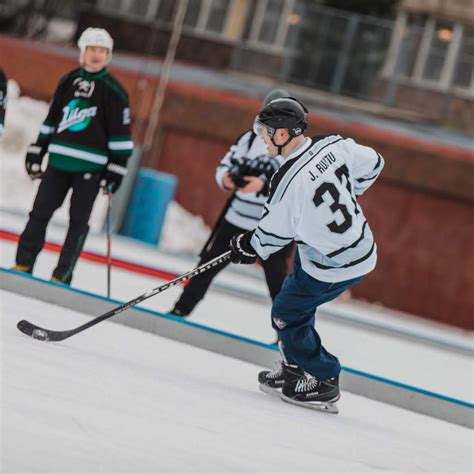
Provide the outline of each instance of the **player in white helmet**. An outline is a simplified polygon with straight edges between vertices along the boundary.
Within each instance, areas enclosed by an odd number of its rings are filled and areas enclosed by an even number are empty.
[[[72,188],[69,229],[57,265],[52,274],[52,280],[67,284],[71,282],[73,271],[89,230],[88,221],[98,192],[101,186],[108,192],[116,192],[127,170],[127,161],[133,150],[133,144],[130,133],[130,115],[127,93],[121,85],[105,68],[112,58],[113,40],[106,30],[88,27],[81,35],[78,41],[80,52],[79,62],[81,66],[65,75],[59,82],[47,116],[41,127],[37,142],[29,147],[26,157],[25,166],[30,178],[41,180],[29,220],[21,236],[17,250],[15,270],[31,273],[38,255],[44,244],[46,228],[55,210],[62,205],[68,191]],[[44,173],[41,168],[45,154],[49,154],[48,165]]]

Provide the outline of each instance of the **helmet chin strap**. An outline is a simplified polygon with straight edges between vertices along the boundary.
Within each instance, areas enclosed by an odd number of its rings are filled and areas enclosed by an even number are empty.
[[[295,137],[289,136],[289,138],[283,144],[279,145],[275,143],[274,138],[273,136],[271,139],[271,140],[274,146],[277,148],[279,156],[280,155],[282,155],[282,152],[283,148]]]

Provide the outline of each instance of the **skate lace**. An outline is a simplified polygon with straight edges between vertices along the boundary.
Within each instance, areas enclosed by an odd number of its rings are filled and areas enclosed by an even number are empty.
[[[281,362],[279,361],[278,361],[274,363],[274,369],[270,371],[267,375],[268,378],[272,378],[273,379],[281,377],[283,373],[283,367]]]
[[[303,378],[298,380],[295,389],[296,392],[300,392],[309,391],[314,389],[318,387],[319,383],[319,381],[313,377],[309,377],[311,378]]]

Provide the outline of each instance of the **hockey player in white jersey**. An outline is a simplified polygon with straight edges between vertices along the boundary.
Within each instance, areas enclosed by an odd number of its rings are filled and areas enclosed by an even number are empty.
[[[357,199],[376,180],[384,165],[382,156],[371,148],[358,144],[354,140],[337,135],[310,138],[303,135],[307,125],[307,109],[296,98],[278,98],[262,109],[255,119],[254,130],[267,144],[269,155],[282,154],[286,160],[271,180],[269,197],[257,229],[233,237],[230,244],[233,263],[253,263],[257,257],[265,259],[293,240],[298,244],[292,272],[286,279],[272,306],[272,325],[279,334],[282,361],[274,371],[264,371],[259,374],[260,387],[263,391],[280,395],[283,400],[300,405],[337,412],[334,402],[339,399],[339,375],[341,368],[338,359],[323,347],[320,337],[314,326],[316,309],[322,304],[334,299],[344,291],[361,281],[376,266],[377,250],[373,235]]]
[[[250,129],[241,134],[223,158],[216,170],[216,182],[223,191],[231,193],[227,203],[217,221],[211,234],[201,252],[199,265],[212,259],[228,250],[229,241],[234,235],[249,230],[253,230],[259,222],[268,193],[268,182],[274,173],[284,161],[281,156],[269,157],[266,152],[266,146],[263,140]],[[192,278],[183,291],[170,313],[180,317],[187,317],[204,297],[214,277],[231,262],[226,261],[209,270]],[[288,260],[293,246],[285,246],[262,263],[268,288],[272,300],[276,297],[288,272]],[[267,94],[264,100],[264,106],[276,98],[287,96],[287,92],[282,89],[274,89]]]

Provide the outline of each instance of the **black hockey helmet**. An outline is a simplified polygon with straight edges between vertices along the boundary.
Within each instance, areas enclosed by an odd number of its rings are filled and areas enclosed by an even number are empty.
[[[283,97],[272,100],[268,105],[264,106],[257,116],[254,123],[254,130],[256,134],[260,134],[264,131],[262,127],[264,128],[269,137],[273,139],[273,136],[276,130],[282,128],[288,129],[289,134],[292,138],[297,137],[304,133],[307,127],[307,119],[308,109],[299,101],[293,97]]]
[[[276,88],[268,92],[264,98],[262,107],[266,107],[269,103],[278,98],[288,97],[291,95],[284,89],[280,88]]]

